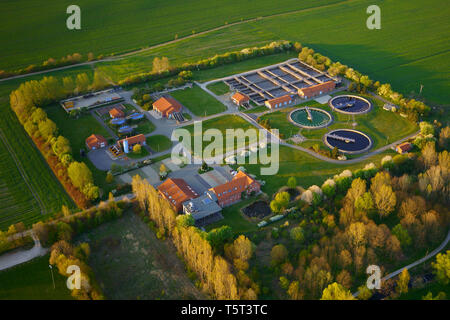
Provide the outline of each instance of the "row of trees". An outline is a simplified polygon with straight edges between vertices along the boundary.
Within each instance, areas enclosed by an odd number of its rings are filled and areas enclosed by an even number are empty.
[[[122,85],[128,85],[157,80],[177,75],[182,71],[188,71],[208,69],[216,67],[221,65],[233,63],[259,56],[264,56],[286,51],[295,50],[294,44],[288,41],[276,41],[261,47],[246,48],[239,51],[235,51],[217,55],[209,58],[190,63],[185,63],[180,66],[171,66],[167,58],[158,58],[153,60],[153,69],[152,71],[130,76],[122,80],[117,84]]]
[[[67,208],[63,207],[62,216],[56,216],[45,222],[40,221],[32,225],[33,232],[39,239],[43,245],[43,246],[48,247],[57,242],[63,240],[69,242],[77,235],[92,229],[104,223],[121,217],[124,211],[131,206],[129,203],[124,201],[115,202],[111,194],[109,202],[101,202],[98,206],[72,214]]]
[[[90,52],[84,58],[82,54],[76,53],[70,54],[59,59],[50,58],[45,61],[39,65],[32,64],[25,68],[13,71],[9,71],[0,70],[0,78],[5,78],[17,75],[35,72],[54,68],[68,65],[75,64],[85,61],[92,61],[97,59],[92,52]],[[96,57],[101,60],[102,56]]]
[[[178,217],[168,202],[160,197],[156,189],[138,176],[134,176],[132,183],[133,191],[141,209],[145,212],[156,227],[158,237],[167,236],[171,238],[179,253],[183,258],[189,269],[195,272],[202,287],[217,299],[237,299],[241,298],[256,299],[259,290],[245,272],[248,268],[248,261],[252,255],[252,243],[243,235],[231,244],[225,246],[224,250],[231,263],[216,252],[222,251],[222,244],[230,239],[231,233],[229,229],[216,230],[208,234],[195,227],[193,218],[188,215],[179,215]],[[233,269],[238,275],[233,274]]]
[[[32,80],[21,84],[19,88],[11,93],[10,98],[11,107],[24,127],[25,130],[35,143],[54,172],[72,198],[80,208],[86,208],[89,204],[90,200],[96,200],[99,196],[99,188],[94,185],[92,174],[90,170],[85,163],[76,162],[73,158],[70,143],[66,138],[58,133],[58,129],[56,125],[52,120],[48,118],[46,112],[37,106],[43,106],[56,101],[78,90],[85,90],[84,85],[87,78],[85,74],[77,75],[77,85],[69,85],[69,78],[64,78],[62,83],[53,77],[45,77],[39,81]]]
[[[11,250],[33,243],[33,240],[30,236],[20,235],[17,234],[21,233],[26,230],[26,228],[23,222],[19,222],[10,226],[6,232],[0,231],[0,254],[4,253]]]

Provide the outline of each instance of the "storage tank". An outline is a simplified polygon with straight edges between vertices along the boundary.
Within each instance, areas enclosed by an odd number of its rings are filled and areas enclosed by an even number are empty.
[[[125,153],[128,153],[129,152],[129,148],[128,141],[126,138],[123,142],[123,148]]]

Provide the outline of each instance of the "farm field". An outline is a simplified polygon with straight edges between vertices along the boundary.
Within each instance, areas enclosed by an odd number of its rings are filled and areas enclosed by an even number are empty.
[[[122,299],[138,299],[142,300],[153,299],[197,299],[203,297],[188,277],[184,266],[177,256],[175,249],[168,240],[164,241],[158,240],[153,232],[142,222],[138,216],[131,212],[128,212],[120,219],[106,223],[95,229],[80,236],[77,241],[90,243],[91,254],[88,262],[95,274],[96,279],[107,299],[117,300]]]
[[[22,221],[28,226],[35,222],[43,219],[60,210],[62,205],[70,207],[74,207],[73,203],[47,165],[45,161],[28,136],[21,126],[11,109],[4,104],[0,104],[3,114],[0,118],[0,128],[8,141],[9,145],[13,146],[13,151],[21,165],[29,181],[30,185],[35,191],[38,197],[42,202],[44,210],[44,216],[39,206],[18,170],[11,156],[5,148],[3,142],[0,149],[0,153],[2,158],[1,167],[1,182],[3,190],[9,190],[2,193],[3,201],[0,202],[0,230],[6,229],[11,224]]]
[[[347,64],[377,80],[391,83],[396,90],[406,95],[417,95],[421,84],[425,85],[421,95],[430,103],[448,104],[449,96],[447,88],[450,84],[447,75],[450,71],[449,21],[446,17],[450,14],[448,6],[443,9],[439,0],[432,0],[426,3],[418,0],[408,1],[386,1],[381,5],[383,25],[381,30],[368,30],[365,25],[367,7],[372,3],[367,0],[348,1],[334,5],[260,20],[237,25],[136,54],[123,60],[99,64],[114,80],[114,75],[146,71],[155,56],[167,56],[173,64],[181,64],[186,61],[194,61],[219,53],[263,44],[279,39],[298,41],[335,60]],[[409,23],[413,16],[415,20],[414,24]]]
[[[25,0],[18,8],[13,1],[3,1],[0,8],[5,33],[1,40],[3,44],[11,49],[0,56],[0,69],[24,67],[34,63],[41,63],[50,57],[57,58],[76,52],[83,54],[92,52],[96,55],[118,53],[162,43],[220,26],[243,20],[285,12],[320,6],[343,1],[318,0],[313,3],[303,0],[283,0],[283,6],[271,0],[261,0],[256,7],[253,1],[245,1],[233,0],[221,3],[219,9],[216,3],[203,0],[190,1],[188,9],[182,0],[169,1],[161,0],[152,1],[136,0],[124,2],[100,0],[95,2],[84,0],[76,2],[82,12],[82,29],[76,32],[67,29],[65,25],[67,7],[72,3],[67,0],[60,1],[56,4],[35,0]],[[24,23],[18,27],[16,21],[17,16],[23,17]],[[36,8],[45,13],[45,15],[34,15]],[[36,25],[40,26],[37,30]]]
[[[0,300],[32,300],[36,299],[43,300],[72,300],[72,296],[66,286],[66,278],[59,274],[57,270],[53,271],[55,282],[55,290],[53,286],[52,278],[49,267],[49,255],[36,258],[28,262],[6,270],[0,271]]]
[[[194,115],[199,116],[207,116],[219,113],[225,111],[226,107],[220,102],[213,97],[198,86],[194,85],[192,88],[187,88],[182,90],[178,90],[171,92],[171,95],[183,105],[191,111]]]

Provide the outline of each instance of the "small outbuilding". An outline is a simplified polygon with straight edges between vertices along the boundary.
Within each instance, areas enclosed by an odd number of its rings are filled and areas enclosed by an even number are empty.
[[[248,104],[250,100],[249,96],[240,92],[237,92],[233,94],[231,98],[232,102],[238,106],[241,106],[245,104]]]
[[[397,145],[396,150],[397,153],[401,154],[408,153],[412,148],[412,144],[408,142],[404,142],[404,143]]]
[[[125,116],[124,112],[120,109],[116,107],[112,108],[109,112],[110,116],[112,119],[123,118]]]

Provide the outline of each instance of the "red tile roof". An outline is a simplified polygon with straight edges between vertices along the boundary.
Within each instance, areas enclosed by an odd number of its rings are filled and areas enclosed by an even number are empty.
[[[198,197],[198,195],[183,179],[175,178],[169,178],[161,184],[157,188],[162,196],[179,212],[181,211],[182,207],[182,203],[188,200]]]
[[[281,103],[282,104],[284,104],[284,102],[288,103],[293,100],[290,96],[291,95],[285,95],[280,97],[268,100],[265,103],[268,107],[273,108],[277,105]]]
[[[408,142],[405,142],[397,146],[397,152],[404,153],[410,151],[412,148],[412,144]]]
[[[233,94],[232,99],[236,101],[236,102],[240,104],[240,103],[244,103],[249,101],[250,99],[247,95],[240,92],[235,92],[237,93]]]
[[[143,134],[138,134],[138,135],[130,137],[120,140],[119,139],[119,144],[123,144],[123,141],[126,140],[128,141],[129,145],[133,145],[137,143],[139,143],[141,144],[147,140]]]
[[[101,147],[101,144],[104,143],[106,147],[107,141],[103,136],[95,134],[93,134],[87,138],[86,140],[86,144],[90,150],[91,149],[94,147],[98,148]]]
[[[153,104],[153,108],[157,110],[165,116],[167,117],[169,115],[174,112],[180,112],[182,108],[182,106],[174,99],[170,97],[161,97],[161,98],[154,102]]]
[[[121,118],[125,116],[123,115],[125,115],[123,111],[117,108],[114,108],[110,110],[109,113],[112,118]]]
[[[299,95],[302,96],[312,97],[320,93],[321,92],[327,92],[333,90],[335,87],[335,82],[330,80],[326,82],[315,85],[308,87],[299,89]]]
[[[257,181],[252,178],[242,171],[239,171],[233,178],[232,180],[224,184],[209,189],[216,195],[219,201],[223,198],[228,198],[236,194],[244,192],[249,185]]]

